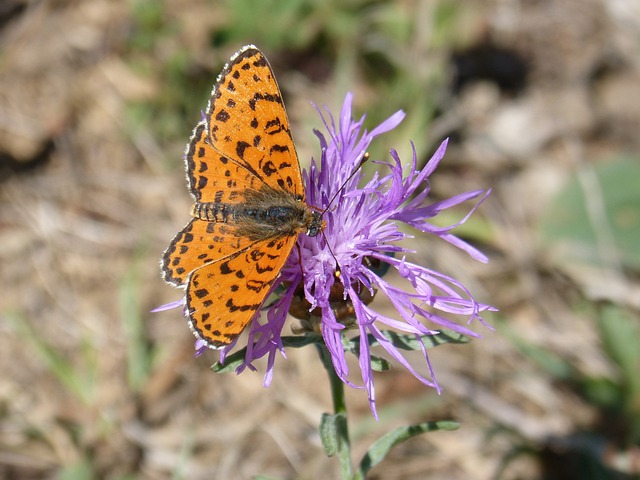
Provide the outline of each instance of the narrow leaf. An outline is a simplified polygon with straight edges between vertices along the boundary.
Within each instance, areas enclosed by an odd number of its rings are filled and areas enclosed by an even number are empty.
[[[320,343],[322,344],[324,343],[323,336],[316,334],[307,334],[305,335],[289,336],[285,336],[281,337],[282,342],[283,346],[287,347],[298,348],[304,347],[308,345]]]
[[[337,452],[338,448],[338,430],[337,425],[338,419],[337,417],[341,414],[333,414],[323,413],[321,419],[319,430],[321,442],[324,450],[327,456],[330,457],[334,456]]]
[[[470,339],[463,335],[454,331],[442,329],[437,334],[429,335],[422,335],[418,337],[414,335],[401,334],[390,330],[383,330],[383,334],[388,341],[397,348],[405,350],[421,350],[420,339],[424,344],[425,348],[429,349],[437,346],[449,343],[461,344],[462,343],[468,343]],[[359,336],[350,340],[348,350],[356,354],[359,352],[361,337]],[[371,347],[379,345],[379,341],[372,335],[368,335],[367,340]]]
[[[428,432],[443,430],[451,431],[459,428],[459,423],[452,421],[439,421],[435,422],[430,422],[409,426],[399,427],[384,435],[371,446],[360,463],[358,474],[360,478],[365,478],[367,472],[372,468],[383,460],[392,448],[405,441],[418,435]]]
[[[419,337],[427,349],[435,347],[439,345],[450,343],[469,343],[469,338],[461,334],[451,330],[442,330],[438,333],[433,335],[423,335]],[[399,334],[389,330],[384,330],[383,334],[395,347],[407,350],[420,350],[421,348],[420,342],[416,336]]]
[[[216,362],[211,368],[212,371],[216,373],[227,373],[235,371],[242,363],[244,361],[246,353],[246,347],[232,354],[233,355],[228,355],[225,359],[225,363]]]
[[[370,361],[372,370],[376,372],[382,372],[387,371],[391,369],[391,364],[386,360],[378,356],[370,355]]]
[[[235,371],[243,362],[246,354],[246,348],[244,348],[226,357],[224,364],[217,362],[211,367],[211,370],[216,373],[227,373]],[[284,347],[300,348],[311,344],[315,344],[323,342],[321,335],[310,334],[302,336],[289,336],[281,337],[283,345]]]

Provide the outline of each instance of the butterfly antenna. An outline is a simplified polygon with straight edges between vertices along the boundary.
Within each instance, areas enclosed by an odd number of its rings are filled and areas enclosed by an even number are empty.
[[[369,160],[370,156],[369,152],[365,152],[362,156],[358,164],[354,169],[347,179],[345,180],[341,186],[335,193],[331,199],[328,203],[326,208],[321,212],[323,214],[327,212],[339,194],[342,192],[346,185],[355,175],[365,163]]]
[[[365,152],[357,165],[352,172],[335,193],[331,199],[328,203],[326,208],[322,212],[323,215],[328,211],[337,197],[344,189],[347,183],[351,180],[364,164],[368,161],[370,156],[369,152]],[[334,259],[336,264],[336,269],[335,276],[340,278],[340,267],[336,256],[331,248],[327,238],[323,230],[322,232],[323,236],[327,247],[331,255]]]

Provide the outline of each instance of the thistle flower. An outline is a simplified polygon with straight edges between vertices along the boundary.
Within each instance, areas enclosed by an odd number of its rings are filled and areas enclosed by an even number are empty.
[[[477,320],[486,325],[479,314],[495,308],[477,302],[466,288],[454,278],[407,260],[406,255],[413,252],[397,243],[410,236],[399,228],[403,223],[418,231],[435,236],[463,250],[475,260],[486,262],[487,258],[475,248],[449,232],[464,222],[491,192],[482,190],[471,191],[437,202],[430,202],[429,178],[444,156],[447,140],[443,142],[423,169],[418,169],[416,152],[412,144],[413,158],[408,168],[404,168],[396,150],[391,150],[391,163],[378,162],[387,175],[376,172],[364,186],[359,187],[363,171],[356,171],[373,138],[396,128],[405,116],[400,110],[369,132],[363,129],[364,117],[357,121],[352,119],[352,93],[346,96],[337,124],[329,112],[325,117],[317,106],[328,136],[316,131],[322,151],[319,163],[312,161],[309,171],[304,174],[307,202],[325,214],[326,228],[323,235],[312,237],[302,235],[272,289],[285,292],[266,310],[266,320],[254,319],[250,327],[244,361],[237,369],[238,374],[246,368],[254,369],[252,362],[267,355],[265,386],[271,384],[277,352],[285,356],[282,333],[292,302],[298,306],[303,296],[308,311],[312,311],[336,373],[345,384],[366,390],[372,412],[376,417],[374,382],[369,339],[374,339],[389,355],[423,383],[440,391],[428,358],[424,337],[438,333],[439,327],[477,338],[476,332],[447,317],[457,317],[469,323]],[[413,336],[418,341],[430,373],[429,379],[414,369],[388,335],[387,328]],[[346,359],[343,334],[347,328],[358,329],[360,336],[358,356],[361,382],[352,381]],[[463,220],[447,227],[438,227],[429,222],[442,211],[471,200],[477,200]],[[397,319],[376,312],[368,305],[376,294],[386,296],[397,312]],[[381,274],[388,268],[394,268],[410,289],[404,290],[384,280]],[[336,306],[347,306],[350,322],[340,316]],[[221,364],[233,348],[233,344],[221,350]],[[206,349],[203,345],[195,344],[199,354]]]
[[[312,308],[321,311],[321,331],[337,374],[348,385],[357,387],[350,379],[341,334],[346,326],[337,319],[331,304],[331,290],[336,281],[343,285],[344,299],[352,304],[361,338],[371,334],[393,359],[405,367],[424,384],[440,390],[433,376],[425,347],[423,353],[431,373],[431,379],[423,377],[406,360],[402,354],[382,332],[382,328],[387,327],[419,337],[437,332],[433,328],[444,327],[469,336],[478,336],[472,331],[446,318],[442,314],[461,316],[469,323],[474,320],[483,321],[479,313],[492,308],[475,301],[469,291],[457,280],[436,271],[407,261],[404,254],[410,252],[396,243],[409,236],[398,228],[402,222],[419,231],[437,236],[463,250],[476,260],[486,263],[487,257],[449,232],[465,221],[490,192],[480,190],[464,193],[443,201],[430,203],[428,178],[443,157],[447,142],[443,142],[424,168],[418,171],[415,148],[409,171],[405,175],[397,151],[390,151],[394,162],[387,165],[391,173],[382,177],[377,174],[360,189],[361,171],[346,181],[359,164],[371,141],[376,137],[395,128],[405,116],[398,111],[370,132],[363,130],[364,117],[357,121],[352,120],[352,94],[347,94],[337,126],[332,116],[322,117],[329,138],[316,131],[322,150],[319,166],[314,160],[304,178],[308,203],[326,212],[324,218],[327,224],[323,237],[299,236],[299,249],[295,249],[276,283],[289,286],[284,295],[268,309],[266,323],[254,322],[250,331],[247,354],[242,368],[250,366],[253,360],[268,354],[268,362],[265,385],[271,381],[276,351],[284,352],[281,341],[281,334],[296,287],[302,280],[304,288],[304,296]],[[448,227],[436,227],[429,221],[441,211],[476,198],[480,199],[463,220]],[[361,341],[359,359],[363,385],[367,392],[371,409],[375,413],[375,393],[368,341]],[[398,312],[399,319],[387,317],[372,310],[361,298],[363,289],[386,296]],[[404,291],[390,284],[367,265],[371,258],[393,267],[412,287],[412,291]]]

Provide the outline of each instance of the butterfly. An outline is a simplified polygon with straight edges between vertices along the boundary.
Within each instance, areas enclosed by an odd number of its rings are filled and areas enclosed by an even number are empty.
[[[253,319],[264,302],[301,233],[316,237],[325,227],[321,213],[307,205],[300,167],[281,94],[272,70],[264,54],[255,46],[247,45],[234,54],[217,79],[203,119],[196,126],[185,151],[186,172],[189,190],[195,202],[190,211],[192,219],[175,237],[163,254],[161,266],[164,279],[168,284],[186,289],[186,312],[192,332],[210,348],[217,349],[230,345]]]

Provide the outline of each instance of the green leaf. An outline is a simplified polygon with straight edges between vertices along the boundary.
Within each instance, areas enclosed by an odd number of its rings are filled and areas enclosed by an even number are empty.
[[[418,340],[415,335],[407,335],[388,330],[383,330],[383,334],[391,344],[397,348],[405,350],[421,350],[422,348],[420,341],[424,343],[425,348],[429,349],[447,343],[468,343],[470,339],[462,334],[449,330],[440,330],[439,333],[432,335],[421,335]],[[359,336],[350,340],[349,345],[349,350],[355,354],[359,352],[361,337]],[[371,347],[379,345],[378,339],[368,334],[367,339]]]
[[[391,369],[391,364],[386,360],[378,356],[370,355],[370,361],[372,370],[378,372],[382,372],[387,371]]]
[[[367,472],[372,468],[383,460],[392,448],[409,439],[424,433],[441,430],[451,431],[459,428],[459,423],[452,421],[438,421],[436,422],[428,422],[409,426],[399,427],[384,435],[373,444],[363,458],[359,465],[358,478],[365,478]]]
[[[333,414],[323,413],[321,419],[319,430],[321,442],[324,450],[327,456],[330,457],[334,456],[337,452],[339,443],[338,436],[338,426],[339,416],[344,418],[344,414]]]
[[[448,330],[442,330],[437,334],[419,336],[427,349],[447,343],[467,343],[469,338],[456,332]],[[406,335],[386,330],[382,333],[395,347],[405,350],[421,350],[420,341],[413,335]],[[296,336],[287,336],[281,338],[284,347],[299,348],[313,344],[324,345],[323,336],[316,334],[308,334]],[[246,347],[226,357],[225,363],[216,362],[211,368],[214,373],[227,373],[233,371],[243,363],[246,352]],[[343,345],[345,350],[358,356],[360,349],[360,336],[350,339],[343,338]],[[391,366],[388,361],[372,354],[371,359],[372,370],[380,372],[389,370]],[[372,347],[380,344],[372,335],[368,335],[367,339]]]
[[[228,355],[225,359],[225,363],[216,362],[211,368],[212,371],[216,373],[227,373],[235,371],[242,363],[244,361],[246,353],[246,347],[232,354],[233,355]]]
[[[226,357],[224,364],[217,362],[211,367],[211,370],[216,373],[227,373],[235,371],[243,362],[246,354],[246,347]],[[281,337],[283,346],[294,348],[300,348],[308,345],[321,343],[322,345],[323,343],[322,335],[308,334],[306,335]]]
[[[453,343],[462,344],[467,343],[471,340],[464,335],[451,330],[440,330],[439,333],[432,335],[425,335],[419,336],[426,349],[449,343]],[[401,335],[395,332],[388,330],[383,331],[383,333],[386,338],[397,348],[408,350],[421,350],[421,346],[420,343],[416,337],[412,335]]]
[[[282,342],[284,347],[299,348],[304,347],[308,345],[315,344],[325,344],[322,336],[318,334],[313,334],[309,333],[304,335],[290,336],[285,336],[281,337]]]

